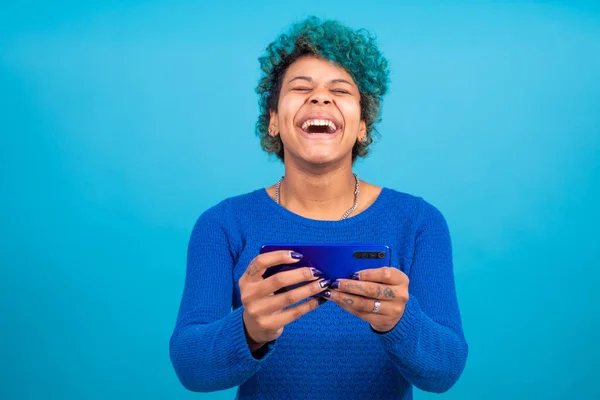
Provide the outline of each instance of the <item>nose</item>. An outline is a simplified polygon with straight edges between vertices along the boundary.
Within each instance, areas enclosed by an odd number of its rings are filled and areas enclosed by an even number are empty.
[[[309,100],[312,104],[321,104],[326,105],[331,104],[332,100],[329,94],[326,90],[316,90],[312,95]]]

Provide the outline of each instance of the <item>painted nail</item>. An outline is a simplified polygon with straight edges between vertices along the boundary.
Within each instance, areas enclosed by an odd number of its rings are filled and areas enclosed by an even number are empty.
[[[297,252],[293,251],[291,252],[290,253],[291,258],[296,259],[302,259],[303,255]]]
[[[356,280],[360,280],[359,274],[358,273],[354,273],[351,278],[351,279]]]
[[[329,286],[333,289],[338,289],[339,287],[339,281],[335,280],[337,281],[335,281]]]
[[[322,296],[326,298],[330,298],[331,296],[331,291],[329,290],[327,290],[320,294],[322,295]]]
[[[327,299],[323,298],[319,298],[318,300],[318,304],[319,306],[325,303],[326,301],[327,303]]]
[[[315,268],[311,268],[312,273],[314,277],[319,277],[323,275],[322,271],[319,270]]]
[[[327,279],[323,279],[319,281],[319,284],[321,288],[324,288],[330,285],[331,284],[331,280]]]

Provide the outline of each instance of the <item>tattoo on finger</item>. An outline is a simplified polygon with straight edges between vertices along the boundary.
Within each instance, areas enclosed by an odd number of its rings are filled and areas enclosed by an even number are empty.
[[[365,291],[365,289],[362,284],[350,282],[346,284],[346,287],[349,289],[356,289],[364,293]]]
[[[345,304],[349,305],[353,305],[353,300],[350,298],[343,298],[342,300]]]
[[[259,269],[253,262],[249,265],[247,272],[246,272],[248,276],[255,276]]]
[[[387,298],[395,298],[395,296],[394,291],[390,288],[386,288],[384,291],[384,296]]]

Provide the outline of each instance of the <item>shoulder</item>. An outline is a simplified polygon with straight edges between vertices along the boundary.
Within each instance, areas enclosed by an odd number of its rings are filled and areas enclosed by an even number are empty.
[[[386,187],[382,190],[384,191],[388,201],[399,207],[408,207],[410,208],[418,206],[422,198],[415,195],[390,188]]]
[[[264,203],[266,197],[268,197],[264,188],[260,188],[248,193],[241,194],[227,198],[221,203],[226,203],[230,210],[235,211],[239,210],[241,208],[246,208],[254,206],[259,206]]]
[[[257,197],[260,198],[260,190],[227,198],[208,208],[197,218],[192,230],[190,238],[190,249],[200,244],[207,245],[219,246],[226,243],[232,255],[237,257],[243,249],[244,237],[243,233],[244,229],[244,221],[241,217],[245,211],[251,208],[250,204],[257,202]]]
[[[443,226],[446,225],[446,220],[440,209],[427,200],[420,196],[404,192],[389,188],[385,188],[388,201],[390,203],[391,209],[400,210],[410,219],[411,219],[418,230],[419,226],[435,224]]]
[[[261,198],[265,189],[258,189],[254,191],[226,198],[202,212],[197,220],[196,225],[201,224],[230,225],[235,224],[236,216],[239,213],[244,210],[248,210],[260,205],[260,202],[265,200]]]

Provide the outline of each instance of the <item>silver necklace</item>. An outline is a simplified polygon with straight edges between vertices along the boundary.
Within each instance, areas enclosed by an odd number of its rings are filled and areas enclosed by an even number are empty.
[[[346,211],[340,220],[346,219],[356,208],[358,204],[359,192],[359,179],[357,175],[353,173],[355,180],[355,188],[354,192],[355,198],[354,203],[352,207]],[[280,205],[280,187],[284,177],[280,177],[282,178],[276,183],[275,198],[276,204]]]

